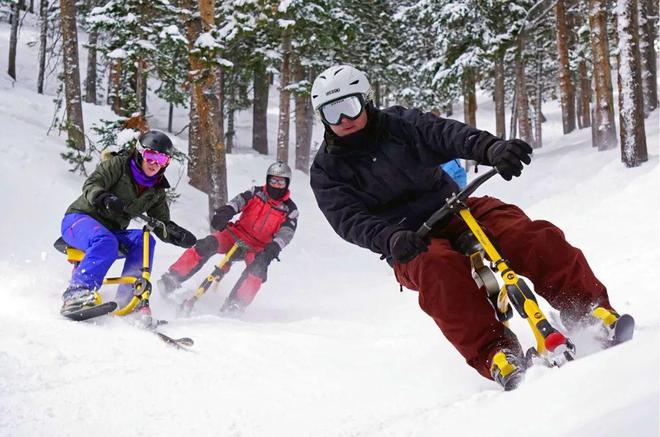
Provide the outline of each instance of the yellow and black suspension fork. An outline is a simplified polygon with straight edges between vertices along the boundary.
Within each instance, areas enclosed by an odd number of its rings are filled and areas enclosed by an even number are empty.
[[[126,276],[118,278],[110,278],[108,283],[119,284],[133,284],[133,296],[129,303],[124,307],[116,310],[111,315],[124,316],[135,310],[138,305],[142,302],[148,306],[152,287],[150,281],[151,270],[150,259],[150,230],[146,225],[143,229],[143,265],[141,271],[141,277],[137,278],[136,277]]]
[[[203,281],[198,287],[195,292],[193,296],[196,300],[200,298],[209,288],[213,283],[221,280],[225,273],[223,269],[226,265],[232,258],[238,249],[240,244],[235,243],[231,248],[214,268],[214,269]]]
[[[535,337],[537,345],[537,352],[542,355],[555,350],[557,346],[567,344],[567,339],[551,325],[539,307],[535,296],[524,281],[508,266],[506,260],[501,256],[474,217],[467,206],[462,204],[458,213],[483,248],[489,258],[499,272],[504,282],[497,299],[497,310],[501,313],[506,313],[508,308],[507,298],[522,318],[526,319]]]

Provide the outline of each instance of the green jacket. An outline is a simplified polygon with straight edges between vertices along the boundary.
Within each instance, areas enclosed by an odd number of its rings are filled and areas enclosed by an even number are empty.
[[[144,213],[167,224],[170,220],[170,214],[166,199],[165,189],[171,187],[163,175],[154,187],[147,188],[138,196],[137,186],[131,175],[130,164],[133,154],[114,155],[105,161],[100,162],[95,170],[85,181],[82,188],[82,195],[69,206],[66,213],[81,213],[89,215],[102,224],[109,230],[123,230],[127,228],[132,218],[140,214]],[[124,203],[127,214],[123,216],[113,216],[102,207],[98,208],[95,204],[96,197],[103,192],[109,192],[115,195]],[[159,230],[159,228],[155,231],[160,238]]]

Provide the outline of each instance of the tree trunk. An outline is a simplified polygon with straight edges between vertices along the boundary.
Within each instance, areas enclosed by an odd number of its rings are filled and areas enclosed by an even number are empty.
[[[595,81],[595,107],[592,129],[594,130],[595,146],[601,151],[613,148],[617,146],[613,107],[613,97],[609,59],[609,45],[607,37],[606,12],[606,0],[589,0],[589,18],[593,65],[593,74]]]
[[[255,67],[254,74],[254,89],[253,112],[252,148],[261,154],[268,155],[267,120],[268,101],[269,91],[269,78],[264,65],[260,63]]]
[[[201,135],[199,115],[197,110],[194,96],[191,95],[189,118],[189,145],[188,154],[189,158],[187,171],[188,169],[189,184],[195,188],[207,194],[210,190],[207,172],[207,155],[206,150],[203,146],[203,140]]]
[[[216,81],[216,72],[214,68],[209,68],[204,66],[199,52],[192,50],[194,42],[198,39],[200,32],[210,32],[214,26],[214,5],[213,0],[199,0],[198,6],[201,20],[200,26],[189,26],[194,33],[188,35],[190,54],[190,61],[191,71],[195,73],[191,76],[192,92],[199,124],[200,148],[204,149],[206,154],[206,178],[209,212],[209,221],[216,209],[227,203],[227,188],[225,147],[218,117],[221,112],[219,107],[220,103],[218,96],[219,92]],[[186,0],[191,11],[197,9],[189,2],[192,0]]]
[[[657,55],[654,43],[656,41],[658,34],[657,30],[658,6],[657,0],[639,0],[639,8],[640,14],[639,21],[641,41],[639,45],[641,54],[642,80],[645,118],[651,112],[658,107],[657,68]]]
[[[61,27],[64,69],[63,69],[66,103],[68,142],[74,148],[81,151],[85,151],[85,143],[83,117],[81,102],[81,95],[78,50],[77,28],[76,23],[76,9],[75,0],[60,0]]]
[[[85,84],[85,102],[96,104],[97,95],[96,91],[97,73],[97,59],[96,46],[98,38],[98,32],[94,30],[89,31],[88,50],[87,74]]]
[[[135,67],[135,86],[136,102],[138,105],[140,114],[144,115],[146,110],[145,106],[144,97],[146,94],[146,76],[144,72],[146,68],[146,62],[142,59],[137,59]]]
[[[578,66],[579,86],[578,122],[579,128],[585,128],[591,126],[591,113],[590,109],[591,93],[591,82],[588,76],[586,61],[581,60]]]
[[[110,62],[109,75],[108,103],[115,114],[120,115],[121,113],[121,82],[123,59],[121,58],[111,58]]]
[[[295,168],[309,174],[311,145],[313,122],[313,111],[310,96],[297,93],[295,96],[295,111],[296,153]],[[299,62],[296,62],[294,73],[294,81],[299,84],[309,76]]]
[[[290,82],[290,70],[291,40],[289,30],[286,28],[283,32],[281,44],[282,55],[282,59],[280,79],[280,96],[277,143],[277,160],[286,163],[288,162],[289,136],[290,114],[290,92],[286,88]]]
[[[520,37],[518,43],[518,47],[516,55],[516,63],[517,105],[516,103],[519,133],[520,133],[519,137],[527,143],[532,144],[533,142],[531,121],[529,114],[529,105],[523,59],[524,42],[522,37]]]
[[[561,99],[562,115],[563,133],[567,134],[575,129],[575,89],[572,80],[572,75],[570,70],[569,47],[569,30],[565,10],[564,0],[558,0],[555,7],[557,27],[556,32],[557,49],[559,61],[559,83]]]
[[[231,91],[227,92],[225,84],[227,82],[223,80],[223,84],[227,101],[227,129],[225,134],[226,150],[228,154],[232,152],[234,145],[233,145],[235,134],[235,121],[236,105],[237,91],[236,87],[232,87]]]
[[[168,133],[171,133],[172,131],[173,111],[174,107],[173,103],[170,102],[169,104],[168,117]]]
[[[377,80],[375,80],[372,85],[372,87],[374,91],[374,102],[376,107],[379,108],[381,107],[381,97],[380,82]]]
[[[213,115],[215,118],[218,129],[221,136],[221,140],[225,146],[225,155],[231,151],[227,146],[225,142],[226,132],[225,134],[224,117],[224,109],[226,104],[225,99],[225,75],[221,67],[217,65],[216,70],[216,79],[215,88],[217,100],[217,107]]]
[[[503,52],[498,52],[495,59],[494,65],[495,85],[494,97],[496,124],[496,136],[505,140],[506,131],[505,122],[505,95],[504,72],[504,67]]]
[[[48,0],[40,0],[40,40],[38,57],[39,67],[37,83],[37,92],[43,95],[45,75],[46,54],[47,44],[48,22]]]
[[[453,115],[453,105],[451,101],[450,101],[443,105],[443,110],[445,114],[446,117],[449,117]]]
[[[516,76],[514,83],[514,90],[513,88],[514,94],[511,103],[510,128],[509,137],[510,139],[517,138],[517,129],[518,105],[517,107],[518,99],[518,80]]]
[[[477,108],[476,95],[476,90],[475,77],[473,71],[469,71],[465,73],[463,80],[464,114],[464,123],[472,127],[476,127],[476,112]]]
[[[226,149],[228,154],[232,153],[233,147],[234,147],[233,142],[235,134],[235,112],[236,112],[234,108],[230,106],[227,110],[227,120],[226,143]]]
[[[187,171],[188,169],[189,184],[195,188],[205,193],[210,192],[210,187],[207,169],[207,153],[202,136],[200,124],[200,118],[197,106],[197,101],[192,89],[190,102],[189,123],[189,143],[188,154],[189,158]],[[192,17],[184,15],[184,20],[189,49],[193,48],[193,42],[197,39],[201,32],[201,25],[198,17]],[[197,8],[194,0],[181,0],[179,5],[182,9],[194,12]],[[192,63],[199,66],[199,60],[189,53],[190,71],[194,70]],[[193,76],[190,74],[189,80],[193,81]]]
[[[542,107],[544,82],[543,75],[543,48],[540,39],[537,39],[536,43],[537,59],[537,72],[534,102],[534,131],[535,135],[534,140],[533,147],[538,148],[542,147],[542,124],[543,120]],[[574,126],[574,111],[573,113],[573,130]]]
[[[9,47],[8,70],[8,75],[16,81],[16,64],[17,42],[18,29],[19,25],[22,0],[13,4],[11,11],[11,23]]]
[[[642,89],[641,70],[639,44],[638,9],[637,0],[618,0],[617,8],[619,15],[617,21],[617,28],[619,39],[619,63],[618,74],[620,105],[620,123],[621,157],[626,167],[636,167],[648,160],[644,122],[644,105]]]

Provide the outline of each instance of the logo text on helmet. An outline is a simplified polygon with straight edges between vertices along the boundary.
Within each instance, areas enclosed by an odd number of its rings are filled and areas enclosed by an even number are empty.
[[[330,90],[326,92],[326,96],[336,93],[340,92],[340,88],[336,88],[331,90]]]

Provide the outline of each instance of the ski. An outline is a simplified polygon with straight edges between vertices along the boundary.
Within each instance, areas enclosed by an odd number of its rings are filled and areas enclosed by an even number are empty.
[[[634,318],[628,314],[624,314],[618,318],[615,324],[614,329],[613,336],[611,340],[611,346],[617,345],[624,342],[631,340],[633,336],[635,324]]]
[[[117,308],[117,302],[108,302],[99,305],[68,312],[62,312],[61,314],[69,319],[76,321],[83,321],[109,314]],[[152,326],[148,327],[145,327],[145,329],[155,334],[163,341],[167,344],[176,348],[185,350],[194,345],[194,341],[190,337],[173,338],[156,330],[157,327],[164,325],[168,323],[166,320],[155,320]]]
[[[163,341],[167,344],[181,350],[189,350],[188,348],[194,345],[194,341],[189,337],[173,338],[166,335],[159,331],[151,330],[155,334]]]
[[[101,316],[108,314],[114,311],[117,307],[117,302],[107,302],[99,305],[79,309],[72,311],[62,311],[61,313],[63,316],[75,321],[82,321]]]

